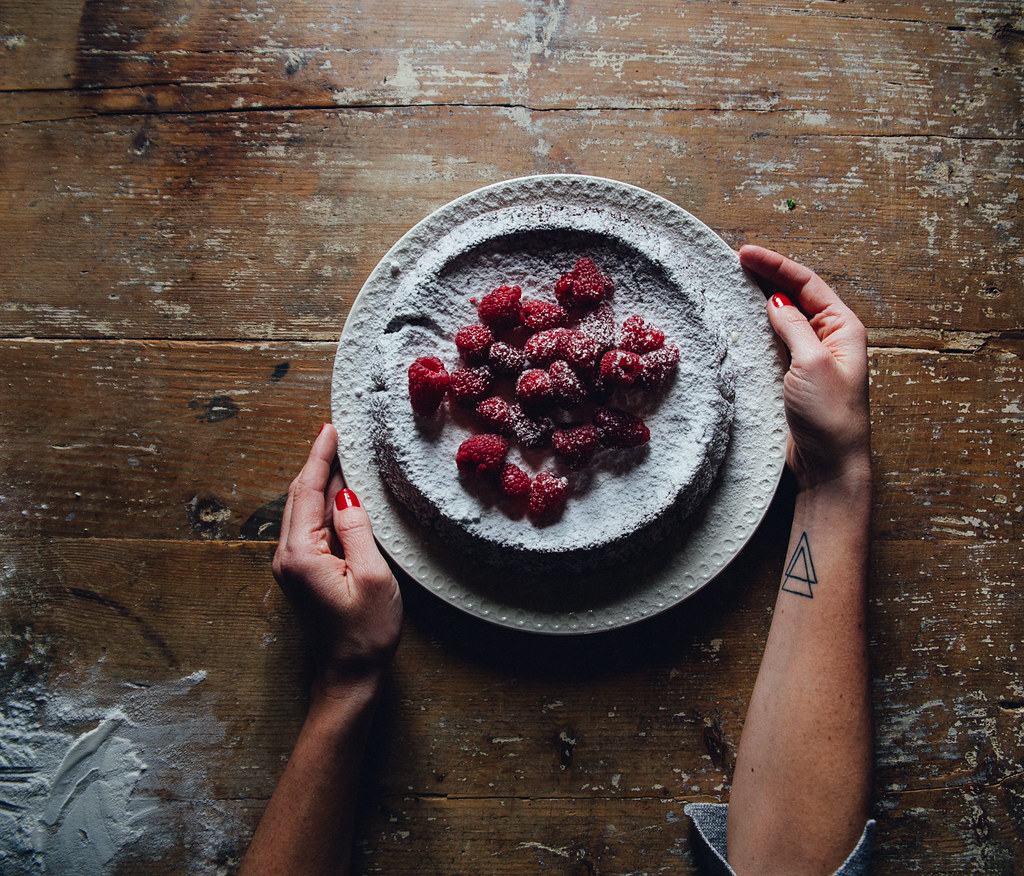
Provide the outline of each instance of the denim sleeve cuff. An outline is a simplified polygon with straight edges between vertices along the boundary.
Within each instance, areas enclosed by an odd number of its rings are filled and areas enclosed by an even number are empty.
[[[737,876],[726,860],[726,829],[728,804],[692,803],[685,806],[684,811],[691,819],[701,840],[703,855],[695,856],[702,864],[700,872],[720,876]],[[855,848],[836,872],[834,876],[867,876],[872,837],[876,822],[869,819]]]

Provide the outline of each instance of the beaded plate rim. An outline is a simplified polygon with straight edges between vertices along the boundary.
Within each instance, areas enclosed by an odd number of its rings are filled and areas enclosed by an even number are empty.
[[[460,611],[501,627],[558,635],[588,634],[628,626],[674,607],[711,582],[737,556],[763,520],[782,475],[787,431],[782,398],[783,359],[767,317],[763,292],[739,264],[738,256],[719,235],[683,208],[650,191],[608,178],[574,174],[548,174],[515,178],[476,189],[436,209],[400,238],[370,273],[351,308],[338,343],[332,380],[332,419],[339,432],[339,454],[347,481],[370,511],[378,544],[409,577]],[[700,247],[704,258],[711,252],[716,274],[707,297],[710,307],[731,317],[724,320],[729,351],[737,372],[735,426],[717,482],[670,558],[639,585],[624,589],[622,599],[571,611],[525,608],[478,586],[478,570],[467,568],[441,546],[431,543],[404,512],[379,475],[369,438],[371,419],[368,396],[351,367],[353,348],[364,348],[379,336],[396,275],[413,268],[425,253],[437,248],[454,227],[508,209],[535,210],[540,203],[575,203],[609,211],[608,236],[615,237],[615,224],[625,202],[632,215],[657,228],[665,247]]]

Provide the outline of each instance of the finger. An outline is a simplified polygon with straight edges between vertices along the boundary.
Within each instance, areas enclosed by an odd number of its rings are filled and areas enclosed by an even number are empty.
[[[347,485],[341,467],[339,459],[336,454],[332,462],[328,481],[325,492],[324,526],[331,529],[333,521],[333,515],[332,506],[339,491]]]
[[[317,541],[325,522],[325,493],[330,475],[332,461],[336,451],[337,434],[333,426],[328,424],[323,427],[313,444],[306,462],[291,486],[282,523],[282,542],[288,544],[292,542],[307,545]]]
[[[743,267],[770,283],[775,285],[792,295],[798,305],[809,317],[830,308],[837,309],[845,313],[847,309],[833,289],[820,277],[808,268],[774,251],[754,245],[745,245],[740,248],[739,255]]]
[[[338,492],[334,505],[334,529],[339,539],[345,560],[358,578],[373,577],[389,580],[391,576],[390,569],[380,552],[374,539],[370,519],[355,493],[346,487]]]
[[[770,324],[789,350],[791,358],[795,361],[805,361],[818,352],[820,342],[817,334],[804,314],[784,296],[779,294],[772,296],[767,305]]]
[[[346,485],[343,473],[340,466],[340,461],[336,456],[331,469],[331,473],[325,493],[325,502],[323,526],[327,534],[329,548],[331,553],[339,558],[343,555],[340,542],[335,531],[333,518],[335,501],[338,494]]]

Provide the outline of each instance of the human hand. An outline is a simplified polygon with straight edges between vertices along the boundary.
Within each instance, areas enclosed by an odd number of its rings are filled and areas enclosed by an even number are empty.
[[[854,478],[861,481],[870,478],[867,345],[865,327],[824,280],[809,269],[773,251],[756,246],[742,246],[738,254],[744,268],[783,291],[770,297],[767,309],[772,327],[789,349],[791,361],[784,379],[784,401],[790,432],[787,449],[787,462],[802,488]]]
[[[280,540],[272,564],[274,577],[295,607],[315,654],[318,671],[313,693],[330,697],[347,695],[353,685],[379,681],[398,643],[402,618],[402,602],[396,579],[376,546],[368,516],[353,492],[344,488],[340,468],[335,465],[337,433],[333,425],[325,425],[313,444],[307,461],[291,485],[283,515]]]

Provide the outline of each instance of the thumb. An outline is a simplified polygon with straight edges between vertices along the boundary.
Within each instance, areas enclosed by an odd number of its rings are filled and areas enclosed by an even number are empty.
[[[381,554],[374,539],[370,519],[355,493],[346,487],[340,490],[335,497],[333,513],[333,526],[341,546],[344,558],[358,578],[380,575],[390,578],[390,569]]]
[[[820,346],[819,338],[804,314],[783,294],[775,294],[769,300],[767,305],[770,323],[776,333],[786,345],[793,360],[807,359],[815,353]]]

